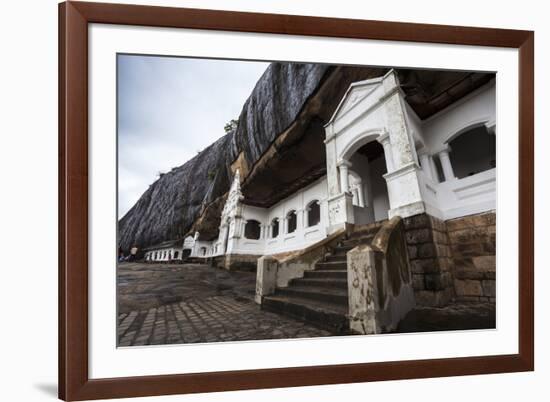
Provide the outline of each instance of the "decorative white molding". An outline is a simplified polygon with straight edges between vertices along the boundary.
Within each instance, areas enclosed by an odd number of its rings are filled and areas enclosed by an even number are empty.
[[[352,163],[349,161],[344,159],[340,159],[337,164],[338,167],[342,167],[348,168],[352,167]]]
[[[487,121],[485,124],[485,126],[487,130],[489,133],[494,135],[496,132],[496,122],[493,118],[493,120]]]
[[[437,147],[430,153],[433,155],[437,155],[442,152],[445,152],[450,153],[452,150],[450,146],[446,141],[445,143],[444,143]]]
[[[390,139],[389,132],[385,130],[381,132],[381,133],[376,139],[376,141],[383,145],[387,143],[390,143]]]
[[[383,177],[387,180],[391,180],[409,173],[418,169],[418,166],[413,162],[410,163],[399,168],[391,172],[389,172],[383,175]]]
[[[345,146],[342,150],[338,152],[339,160],[346,159],[350,157],[355,153],[357,149],[366,144],[372,141],[376,141],[378,137],[383,135],[388,134],[386,129],[382,127],[376,127],[363,131],[358,135],[356,137],[354,141],[345,145]]]

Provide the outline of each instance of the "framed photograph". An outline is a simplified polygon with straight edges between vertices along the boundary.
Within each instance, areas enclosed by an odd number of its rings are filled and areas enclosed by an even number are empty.
[[[533,260],[534,188],[534,32],[526,31],[99,3],[68,2],[59,5],[59,397],[65,401],[526,371],[534,370]]]

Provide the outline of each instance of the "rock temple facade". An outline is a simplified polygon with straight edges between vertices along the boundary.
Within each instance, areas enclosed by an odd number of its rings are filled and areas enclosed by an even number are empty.
[[[287,130],[251,165],[241,153],[231,165],[232,178],[230,187],[217,208],[205,209],[187,236],[178,242],[167,242],[146,248],[145,261],[159,261],[200,258],[227,269],[255,269],[257,273],[256,301],[264,308],[316,322],[332,330],[360,333],[375,333],[394,330],[403,316],[416,305],[443,306],[454,300],[469,301],[495,301],[496,143],[495,78],[492,74],[465,75],[453,80],[439,79],[443,82],[436,92],[424,82],[403,83],[397,70],[387,70],[382,74],[349,83],[325,120],[311,119],[299,139],[292,140],[293,130]],[[286,171],[299,170],[300,165],[307,166],[291,184],[281,185],[282,177],[293,177]],[[202,236],[207,214],[216,215],[217,228],[207,227],[208,236]],[[438,72],[433,72],[428,82],[438,82]],[[292,158],[292,146],[300,150]],[[308,100],[307,107],[320,99]],[[263,198],[262,191],[272,194]]]

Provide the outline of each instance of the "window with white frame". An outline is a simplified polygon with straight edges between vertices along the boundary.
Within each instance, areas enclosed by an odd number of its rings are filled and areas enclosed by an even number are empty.
[[[286,218],[287,222],[287,233],[289,234],[295,232],[297,227],[297,215],[295,210],[293,210],[288,213]]]
[[[271,222],[271,238],[275,238],[278,237],[279,233],[279,220],[278,218],[274,218]]]
[[[314,200],[308,204],[307,209],[306,207],[307,213],[307,226],[309,227],[314,226],[320,223],[320,204],[318,200]]]

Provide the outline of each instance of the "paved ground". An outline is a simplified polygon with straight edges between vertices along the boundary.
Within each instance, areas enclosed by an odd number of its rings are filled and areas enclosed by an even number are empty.
[[[256,275],[251,272],[228,271],[197,264],[161,264],[121,263],[118,267],[118,314],[134,311],[145,310],[167,304],[196,299],[203,299],[213,296],[228,296],[238,301],[246,302],[254,299]]]
[[[118,267],[119,289],[119,321],[118,332],[119,346],[254,340],[330,336],[329,332],[314,327],[300,321],[263,311],[253,301],[255,285],[255,274],[248,272],[231,272],[202,265],[191,264],[173,265],[122,263]]]
[[[253,300],[255,289],[255,273],[224,270],[197,264],[166,265],[161,264],[121,263],[118,268],[118,312],[118,334],[119,346],[212,342],[332,336],[331,333],[297,320],[261,310]],[[495,328],[495,303],[468,303],[451,305],[444,308],[418,308],[410,312],[401,323],[397,332],[409,332]]]

